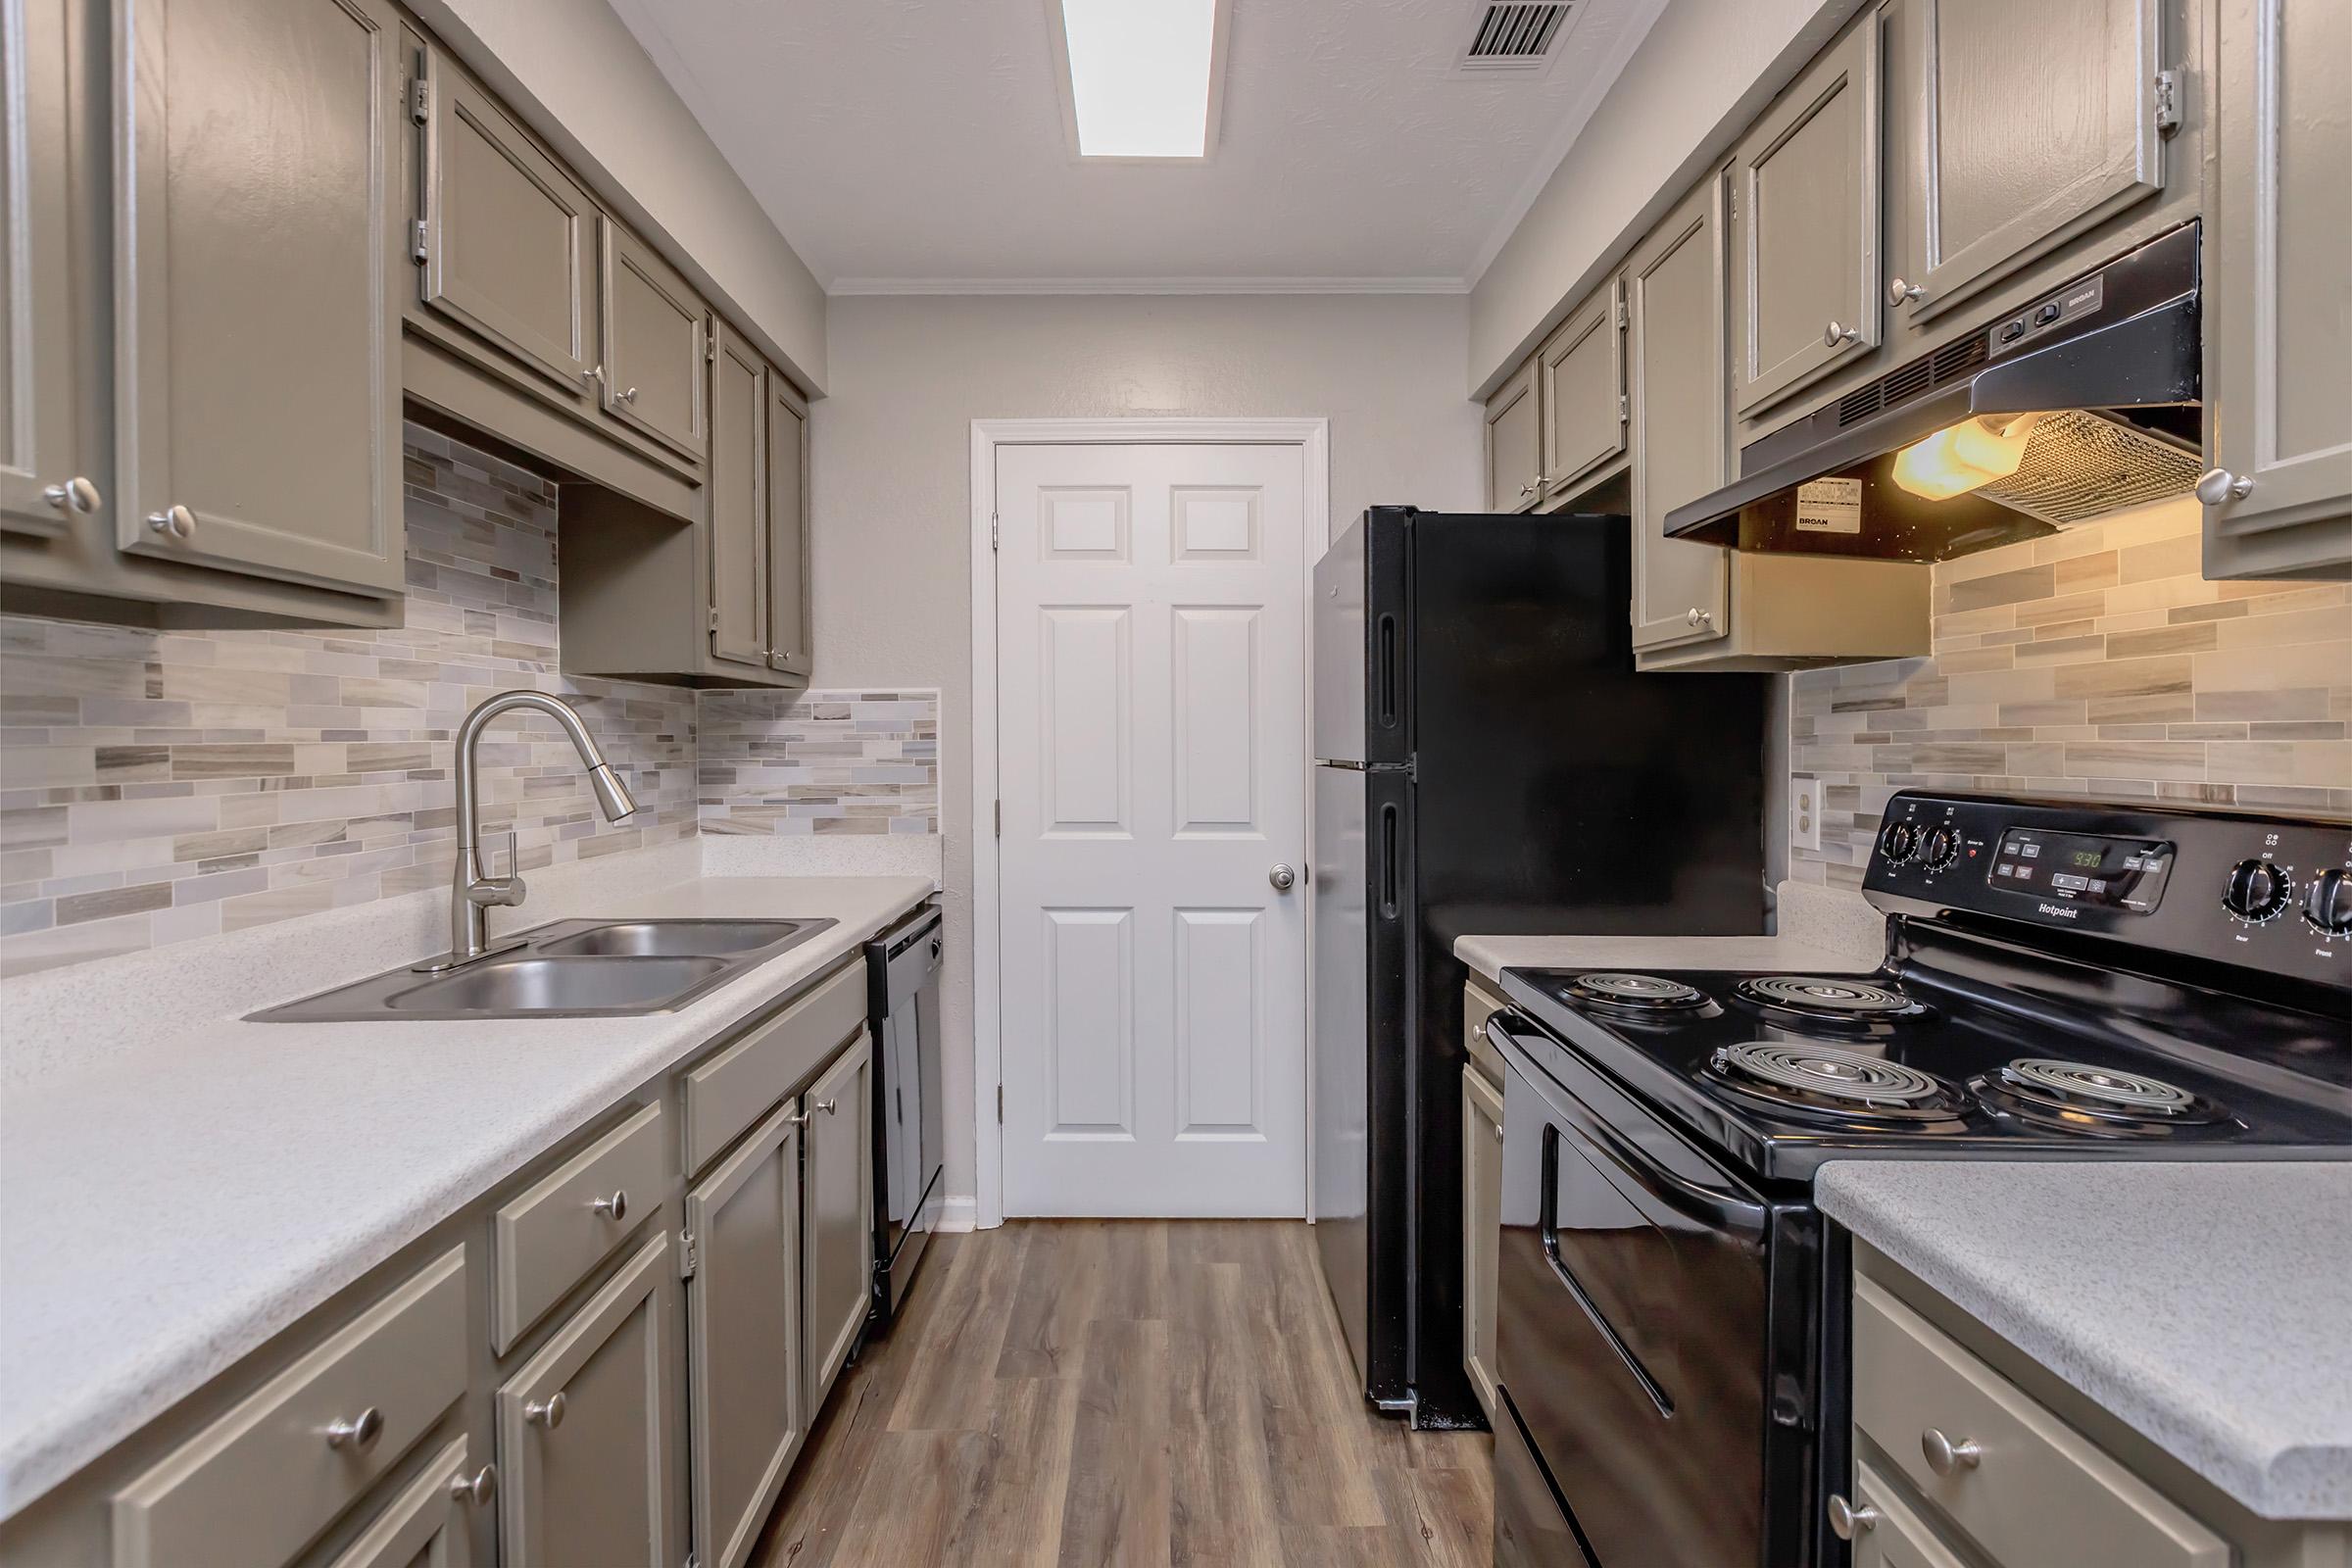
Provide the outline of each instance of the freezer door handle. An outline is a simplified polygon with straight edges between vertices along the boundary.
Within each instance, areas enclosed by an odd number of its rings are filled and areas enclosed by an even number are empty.
[[[1400,826],[1400,813],[1396,804],[1384,804],[1380,811],[1380,866],[1378,876],[1380,918],[1394,920],[1398,914],[1398,868]]]

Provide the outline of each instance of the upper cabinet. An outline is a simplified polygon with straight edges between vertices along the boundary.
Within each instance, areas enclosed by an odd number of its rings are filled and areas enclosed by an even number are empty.
[[[1543,490],[1541,422],[1534,365],[1523,366],[1486,403],[1485,464],[1488,505],[1496,512],[1518,512],[1535,507]]]
[[[1724,548],[1667,538],[1663,523],[1668,511],[1724,483],[1728,455],[1724,370],[1726,360],[1721,179],[1711,176],[1690,193],[1642,241],[1627,264],[1629,399],[1635,458],[1633,472],[1633,629],[1637,651],[1722,637],[1728,625],[1729,576]]]
[[[93,512],[103,500],[82,424],[77,345],[74,332],[75,281],[70,227],[67,0],[12,0],[0,9],[0,44],[9,65],[0,74],[0,220],[6,226],[0,241],[0,529],[48,535],[65,531],[74,515]]]
[[[1869,357],[1881,340],[1879,21],[1868,11],[1777,100],[1740,142],[1731,166],[1733,364],[1733,402],[1741,416],[1779,400],[1851,361]]]
[[[1629,410],[1625,379],[1625,328],[1627,317],[1622,284],[1613,278],[1571,313],[1539,349],[1534,363],[1542,428],[1542,486],[1544,499],[1564,495],[1593,479],[1626,450]]]
[[[1894,175],[1905,196],[1890,212],[1888,301],[1906,323],[1927,322],[2072,236],[2165,188],[2164,133],[2181,90],[2164,51],[2162,0],[1899,0],[1893,12],[1890,103],[1913,121],[1901,137],[1911,163]]]
[[[2352,124],[2343,108],[2342,66],[2352,59],[2352,7],[2300,0],[2221,0],[2219,35],[2218,198],[2207,215],[2206,390],[2211,469],[2198,491],[2206,506],[2205,573],[2212,577],[2352,574],[2352,270],[2344,251],[2352,226]]]
[[[711,371],[713,416],[712,463],[708,492],[710,654],[713,660],[764,669],[768,659],[767,474],[764,449],[765,367],[757,352],[723,324],[717,334]]]
[[[769,582],[769,664],[774,672],[806,679],[811,672],[811,645],[808,556],[808,441],[807,406],[780,373],[767,371],[765,447]]]
[[[633,234],[606,216],[602,221],[602,332],[607,362],[600,388],[604,410],[692,458],[699,458],[708,440],[705,401],[707,307],[679,275]]]

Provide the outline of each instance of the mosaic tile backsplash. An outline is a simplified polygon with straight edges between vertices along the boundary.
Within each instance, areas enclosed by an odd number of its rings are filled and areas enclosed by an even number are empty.
[[[2344,584],[2202,580],[2199,508],[2187,499],[1943,564],[1935,568],[1933,657],[1803,671],[1792,676],[1790,771],[1822,781],[1822,850],[1791,852],[1792,878],[1858,888],[1885,803],[1897,788],[1919,787],[2212,805],[2352,816],[2352,588]]]
[[[570,681],[558,673],[555,489],[539,477],[412,425],[406,434],[407,624],[383,631],[158,633],[16,617],[0,621],[0,972],[19,972],[231,930],[446,884],[454,844],[450,737],[469,706],[502,688],[536,688],[570,700],[640,801],[639,814],[615,827],[599,817],[568,741],[545,719],[504,719],[479,746],[485,840],[513,828],[523,869],[695,835],[695,694],[654,685]]]
[[[939,692],[925,691],[814,690],[803,692],[709,692],[703,698],[699,751],[700,831],[710,834],[933,834],[939,831]]]

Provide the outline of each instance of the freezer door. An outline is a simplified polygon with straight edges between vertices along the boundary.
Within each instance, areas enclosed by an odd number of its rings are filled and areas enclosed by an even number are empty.
[[[1409,756],[1409,623],[1407,609],[1412,510],[1375,507],[1332,544],[1315,567],[1313,649],[1314,667],[1313,753],[1316,759],[1364,764],[1403,763]]]
[[[1313,755],[1319,760],[1361,762],[1366,759],[1365,732],[1366,651],[1365,630],[1366,592],[1365,569],[1366,519],[1359,519],[1329,547],[1315,566],[1313,606]]]
[[[1314,855],[1315,1113],[1314,1229],[1323,1268],[1361,1380],[1367,1371],[1368,1251],[1368,965],[1365,772],[1325,765],[1314,768]]]

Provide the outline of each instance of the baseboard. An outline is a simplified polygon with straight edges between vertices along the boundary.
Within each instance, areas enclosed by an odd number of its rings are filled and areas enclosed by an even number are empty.
[[[969,1196],[949,1196],[944,1200],[941,1214],[936,1227],[938,1233],[958,1233],[971,1232],[977,1228],[977,1199]]]

